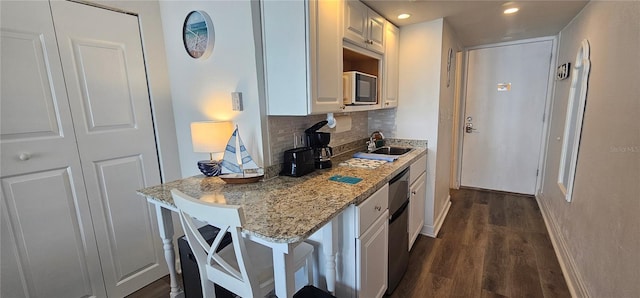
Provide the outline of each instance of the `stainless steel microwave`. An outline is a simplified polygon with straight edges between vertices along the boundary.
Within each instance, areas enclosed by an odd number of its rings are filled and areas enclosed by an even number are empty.
[[[348,72],[343,72],[343,101],[345,105],[368,105],[377,104],[377,77],[372,75],[356,71],[350,71]]]

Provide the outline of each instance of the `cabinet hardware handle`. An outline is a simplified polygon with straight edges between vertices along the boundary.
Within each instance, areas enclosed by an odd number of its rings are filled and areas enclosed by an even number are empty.
[[[387,102],[384,104],[388,106],[388,105],[391,103]]]
[[[381,206],[376,206],[373,208],[377,211],[381,211]]]
[[[23,161],[29,160],[31,158],[31,154],[27,153],[23,153],[19,154],[19,159]]]
[[[412,194],[415,195],[418,193],[415,191],[411,191]]]
[[[339,108],[343,110],[347,107],[344,105],[343,105]]]

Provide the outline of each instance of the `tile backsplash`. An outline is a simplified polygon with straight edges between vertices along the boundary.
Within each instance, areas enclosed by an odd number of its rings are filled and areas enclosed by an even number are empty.
[[[334,153],[340,153],[335,150],[339,149],[341,145],[345,145],[357,141],[368,138],[373,131],[382,131],[386,138],[395,138],[396,134],[396,108],[388,109],[349,113],[337,113],[333,116],[350,115],[352,126],[350,130],[338,133],[334,133],[326,126],[319,130],[322,132],[332,132],[330,146],[334,148]],[[271,165],[278,165],[283,162],[283,152],[288,149],[294,148],[294,134],[304,139],[304,130],[316,123],[326,119],[326,114],[321,115],[299,116],[268,116],[269,134],[269,143],[271,155]],[[299,143],[298,147],[304,145]]]
[[[368,112],[368,135],[375,131],[381,131],[385,138],[396,138],[396,107],[391,109],[374,110]]]
[[[268,116],[269,138],[272,165],[277,165],[283,162],[283,152],[288,149],[294,148],[294,134],[304,137],[304,130],[318,122],[326,119],[326,114],[321,115],[299,116]],[[336,133],[333,132],[326,126],[318,131],[331,133],[331,139],[330,146],[335,147],[356,141],[364,138],[368,138],[369,134],[370,117],[368,112],[355,112],[353,113],[335,114],[335,116],[348,115],[351,117],[351,129],[347,131]],[[304,145],[298,144],[299,147]]]

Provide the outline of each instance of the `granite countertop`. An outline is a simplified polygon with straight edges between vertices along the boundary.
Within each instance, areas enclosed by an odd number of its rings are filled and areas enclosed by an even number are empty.
[[[416,148],[393,162],[387,163],[375,169],[368,169],[337,165],[340,161],[350,158],[350,154],[332,159],[334,164],[331,169],[317,170],[302,177],[294,177],[280,176],[253,184],[233,185],[227,184],[217,177],[194,176],[139,190],[139,194],[145,196],[150,200],[155,200],[170,206],[175,206],[169,191],[174,188],[203,201],[243,206],[246,221],[243,228],[246,233],[277,243],[296,243],[306,239],[352,204],[360,204],[397,174],[427,153],[425,148]],[[355,185],[328,180],[335,175],[358,177],[364,179]]]

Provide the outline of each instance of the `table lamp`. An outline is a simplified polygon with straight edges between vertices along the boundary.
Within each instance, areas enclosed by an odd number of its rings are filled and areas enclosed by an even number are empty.
[[[204,175],[210,177],[219,175],[221,171],[220,160],[214,160],[214,153],[220,153],[224,152],[228,141],[232,133],[233,127],[231,122],[222,122],[205,121],[201,122],[195,122],[191,123],[191,133],[193,148],[194,152],[210,153],[210,159],[198,161],[198,167]]]

